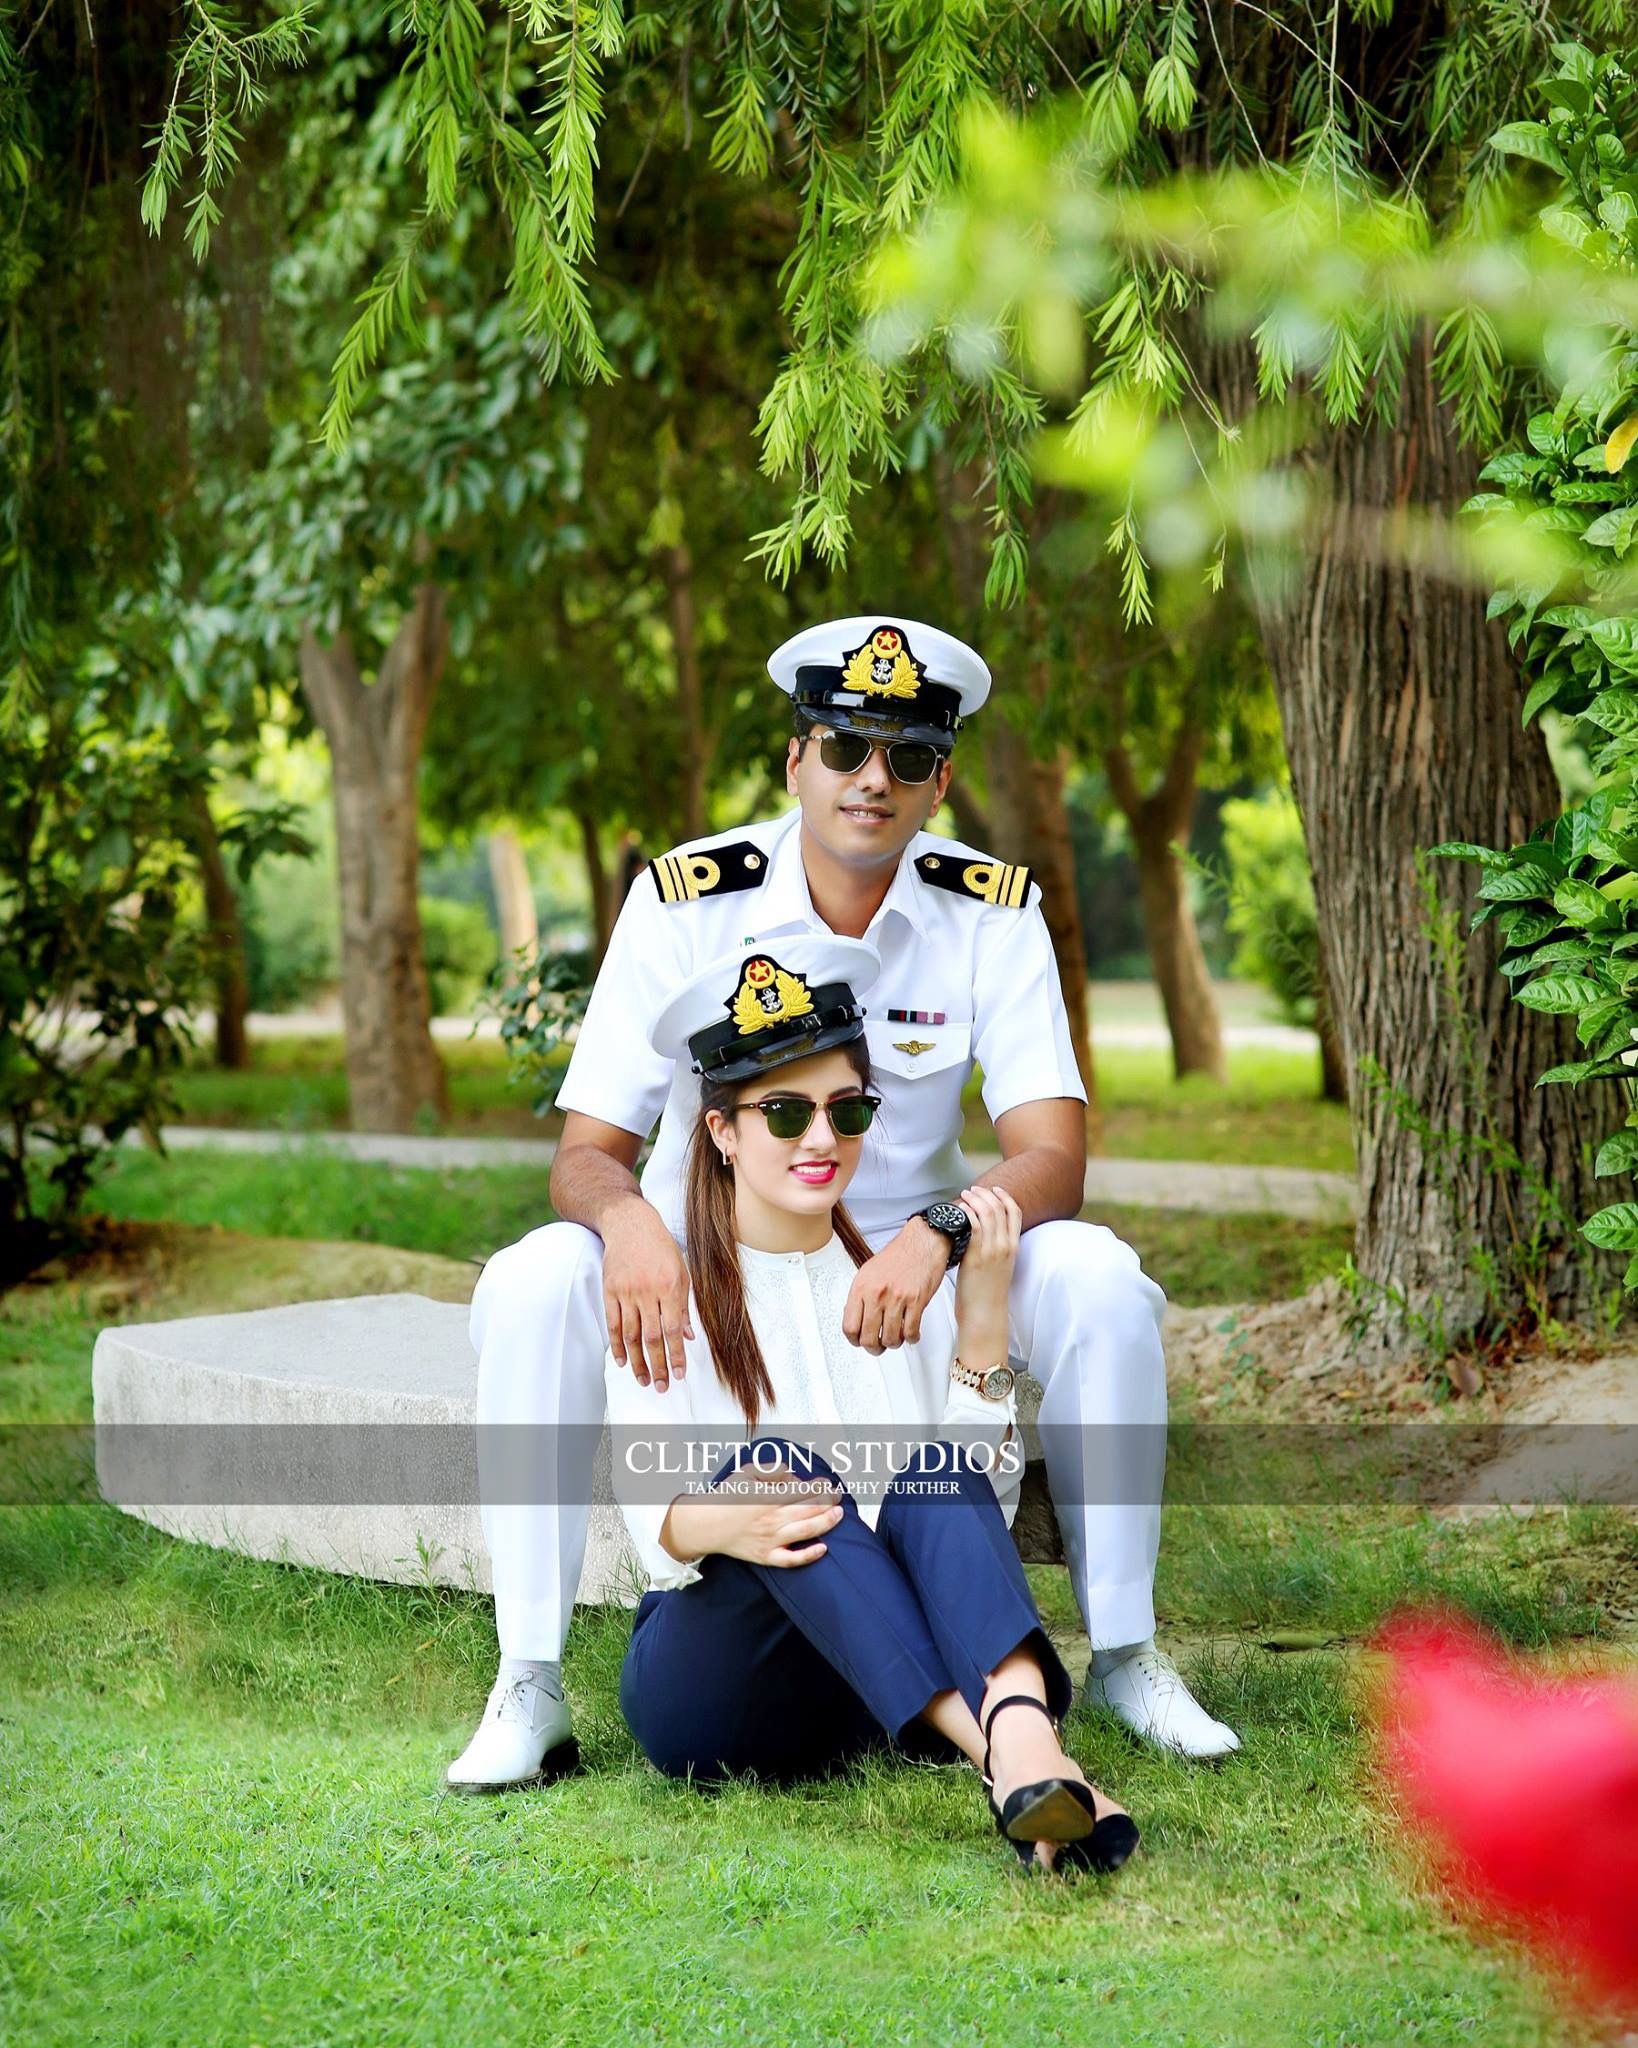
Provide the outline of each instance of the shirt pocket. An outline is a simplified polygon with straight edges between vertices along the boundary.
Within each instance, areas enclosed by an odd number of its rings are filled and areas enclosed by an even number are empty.
[[[913,1083],[936,1076],[940,1084],[938,1091],[959,1094],[971,1064],[972,1020],[957,1020],[940,1024],[913,1025],[866,1017],[865,1034],[874,1075]]]

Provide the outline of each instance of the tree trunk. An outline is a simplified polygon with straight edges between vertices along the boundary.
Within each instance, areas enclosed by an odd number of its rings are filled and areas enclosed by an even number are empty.
[[[201,789],[194,798],[195,844],[204,889],[207,936],[215,998],[214,1055],[216,1067],[241,1071],[249,1065],[247,1020],[249,999],[247,969],[238,899],[223,858],[207,796]]]
[[[1474,866],[1441,859],[1427,864],[1441,910],[1458,919],[1458,1002],[1449,1002],[1426,935],[1415,853],[1447,838],[1510,846],[1562,808],[1540,731],[1520,728],[1520,678],[1499,625],[1485,623],[1483,598],[1389,560],[1378,544],[1383,518],[1408,505],[1458,506],[1473,488],[1474,472],[1437,405],[1425,342],[1413,351],[1395,424],[1340,432],[1310,461],[1330,498],[1309,517],[1310,550],[1288,582],[1253,578],[1315,881],[1322,958],[1350,1088],[1360,1188],[1355,1262],[1369,1284],[1402,1292],[1433,1337],[1509,1320],[1530,1305],[1578,1320],[1618,1278],[1619,1259],[1591,1252],[1572,1227],[1603,1200],[1590,1172],[1592,1147],[1625,1111],[1618,1084],[1536,1088],[1542,1070],[1580,1055],[1571,1022],[1521,1008],[1498,973],[1494,924],[1465,937],[1477,876]],[[1539,1218],[1543,1247],[1539,1282],[1526,1280],[1519,1260],[1543,1208],[1518,1176],[1488,1168],[1479,1147],[1492,1139],[1511,1146],[1563,1207]],[[1438,1159],[1360,1070],[1369,1056],[1442,1142]],[[1378,1295],[1377,1337],[1386,1344],[1404,1335],[1403,1319]],[[1497,1273],[1495,1301],[1487,1301],[1486,1269]]]
[[[682,749],[678,764],[681,806],[681,839],[697,838],[706,832],[706,795],[710,754],[709,739],[703,711],[691,555],[686,543],[680,541],[660,551],[667,588]]]
[[[1346,1104],[1348,1100],[1347,1069],[1341,1038],[1331,997],[1322,948],[1319,956],[1317,986],[1315,993],[1315,1027],[1320,1043],[1322,1078],[1322,1097],[1325,1101]]]
[[[1119,740],[1104,750],[1104,762],[1112,791],[1131,829],[1147,946],[1171,1036],[1175,1076],[1203,1072],[1220,1083],[1228,1079],[1220,1017],[1187,890],[1185,870],[1172,849],[1173,841],[1188,845],[1197,793],[1197,774],[1207,735],[1194,721],[1185,721],[1178,731],[1160,784],[1146,796],[1140,789],[1125,744]]]
[[[492,885],[495,891],[502,960],[509,965],[520,948],[527,954],[527,964],[532,964],[539,948],[539,931],[526,860],[516,832],[505,826],[492,831],[487,837],[487,853]]]
[[[1072,847],[1065,801],[1065,760],[1060,751],[1044,759],[1037,757],[1014,727],[998,713],[987,729],[986,748],[994,852],[1010,861],[1030,864],[1042,891],[1042,909],[1056,958],[1077,1066],[1087,1093],[1087,1143],[1093,1152],[1102,1149],[1103,1126],[1090,1033],[1087,959],[1079,914]]]
[[[602,849],[597,820],[593,813],[583,809],[576,812],[592,908],[595,966],[600,966],[607,947],[616,913],[611,897],[610,880]]]
[[[954,816],[958,835],[969,843],[984,848],[990,847],[994,832],[988,813],[963,776],[955,772],[947,788],[945,800]]]
[[[352,1127],[364,1131],[410,1130],[425,1107],[448,1115],[447,1077],[431,1037],[429,995],[418,907],[417,769],[427,720],[447,656],[448,638],[443,595],[436,585],[422,583],[369,687],[364,684],[346,631],[326,648],[308,627],[302,635],[300,672],[303,691],[328,742],[332,759],[341,909],[342,990]]]

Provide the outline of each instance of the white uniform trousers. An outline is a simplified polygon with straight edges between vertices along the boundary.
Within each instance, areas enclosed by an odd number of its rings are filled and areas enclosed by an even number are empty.
[[[1159,1542],[1166,1392],[1161,1330],[1167,1296],[1142,1269],[1137,1253],[1104,1225],[1055,1219],[1023,1232],[1009,1301],[1011,1353],[1045,1388],[1040,1415],[1047,1467],[1078,1607],[1095,1650],[1139,1641],[1154,1633],[1152,1587]],[[579,1224],[554,1221],[495,1253],[480,1274],[470,1309],[470,1334],[478,1359],[478,1425],[540,1425],[555,1467],[538,1490],[551,1498],[525,1503],[482,1503],[482,1522],[491,1562],[500,1650],[507,1657],[556,1660],[563,1652],[586,1547],[590,1488],[589,1442],[605,1411],[603,1363],[608,1341],[602,1294],[602,1239]],[[890,1224],[866,1236],[877,1251],[897,1233]]]

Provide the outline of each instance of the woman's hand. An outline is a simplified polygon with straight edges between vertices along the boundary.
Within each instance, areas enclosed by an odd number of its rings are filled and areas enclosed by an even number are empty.
[[[965,1364],[978,1366],[1005,1361],[1008,1349],[1008,1302],[1022,1226],[1022,1211],[1014,1198],[1000,1186],[975,1184],[963,1191],[958,1199],[974,1218],[972,1236],[957,1271],[956,1308],[960,1354]]]
[[[733,1556],[751,1563],[785,1568],[809,1564],[826,1553],[824,1541],[809,1541],[830,1531],[842,1517],[839,1488],[829,1480],[799,1479],[782,1467],[742,1471],[733,1482],[737,1495],[725,1498],[720,1487],[705,1495],[681,1496],[673,1503],[660,1532],[661,1546],[683,1563],[714,1554]]]

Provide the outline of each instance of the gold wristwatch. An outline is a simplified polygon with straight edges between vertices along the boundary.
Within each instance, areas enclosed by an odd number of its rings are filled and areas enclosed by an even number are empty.
[[[984,1399],[1000,1403],[1006,1401],[1012,1394],[1016,1379],[1015,1371],[1006,1363],[981,1369],[964,1366],[958,1357],[951,1366],[950,1375],[953,1380],[977,1390]]]

